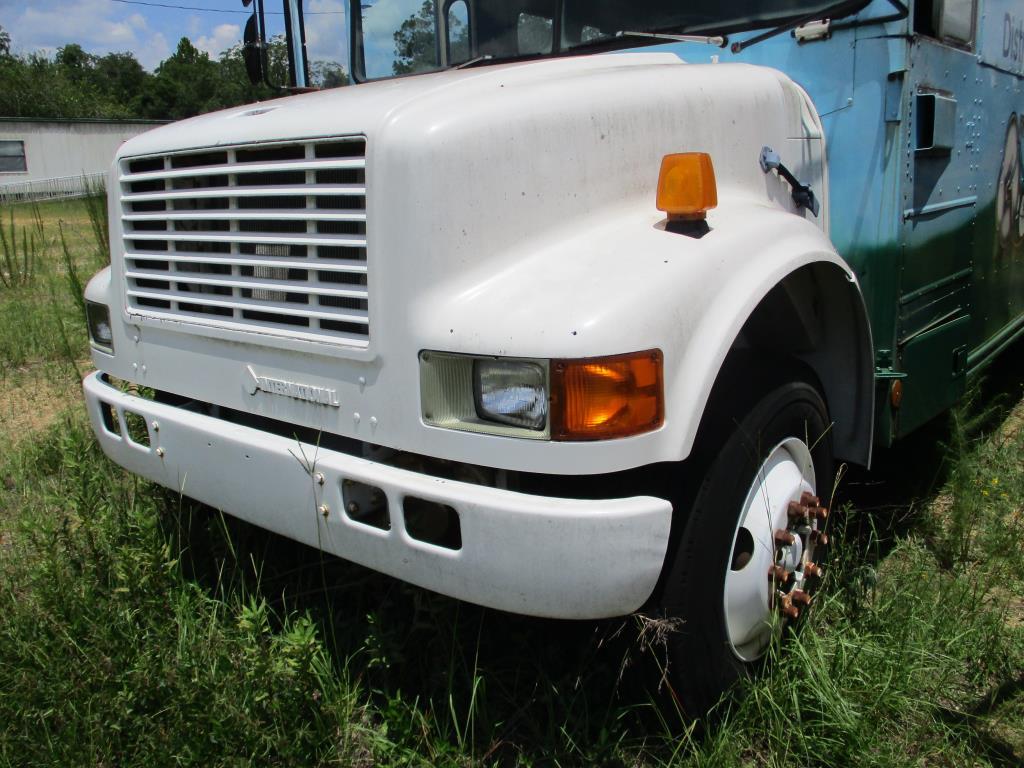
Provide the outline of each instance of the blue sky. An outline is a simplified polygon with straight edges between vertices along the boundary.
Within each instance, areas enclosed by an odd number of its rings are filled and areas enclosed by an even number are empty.
[[[146,0],[150,2],[191,8],[169,8],[107,0],[0,0],[0,24],[11,36],[15,53],[38,51],[52,52],[64,44],[76,42],[89,52],[97,54],[130,51],[150,71],[173,51],[181,37],[188,37],[196,47],[215,56],[240,40],[247,13],[240,0]],[[307,16],[307,40],[314,57],[343,62],[345,58],[343,0],[306,0],[307,13],[313,11],[314,15]],[[268,19],[268,31],[283,30],[281,16]],[[266,9],[279,9],[281,5],[273,0],[266,0]]]

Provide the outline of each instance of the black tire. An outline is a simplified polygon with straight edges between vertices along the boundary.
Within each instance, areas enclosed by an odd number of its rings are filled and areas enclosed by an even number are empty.
[[[771,450],[788,438],[810,439],[817,494],[825,498],[830,494],[834,471],[827,407],[815,387],[800,381],[779,385],[755,403],[744,417],[719,418],[714,423],[731,425],[728,436],[706,436],[715,443],[714,455],[703,462],[695,491],[682,496],[692,500],[682,512],[686,521],[667,566],[662,589],[661,605],[666,619],[681,620],[667,639],[667,671],[663,682],[671,699],[689,717],[702,718],[741,676],[755,672],[762,661],[743,661],[734,651],[727,632],[724,600],[726,576],[731,562],[740,514],[757,473]]]

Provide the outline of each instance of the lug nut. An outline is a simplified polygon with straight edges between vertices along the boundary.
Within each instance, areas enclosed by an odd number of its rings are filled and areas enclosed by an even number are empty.
[[[804,565],[804,575],[814,577],[820,579],[823,575],[823,569],[819,566],[812,562],[809,562]]]
[[[802,590],[796,589],[790,593],[791,600],[794,604],[806,607],[810,606],[812,599],[811,595]]]
[[[829,537],[824,531],[814,530],[811,535],[813,540],[818,544],[823,546],[827,546],[829,542]]]
[[[770,580],[780,583],[788,581],[790,574],[782,565],[773,565],[769,570],[769,574]]]
[[[795,501],[789,502],[787,513],[791,521],[792,520],[803,520],[808,518],[810,514],[810,508]]]
[[[774,534],[774,540],[776,544],[785,545],[792,545],[796,539],[793,534],[784,530],[776,530]]]
[[[820,498],[806,491],[801,494],[800,503],[801,505],[808,506],[817,507],[821,505]]]
[[[794,605],[791,596],[788,594],[780,594],[780,599],[778,603],[780,612],[789,618],[794,620],[799,618],[800,612],[799,608]]]

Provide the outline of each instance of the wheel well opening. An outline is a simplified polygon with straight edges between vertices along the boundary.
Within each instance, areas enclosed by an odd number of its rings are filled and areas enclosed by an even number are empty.
[[[869,327],[859,289],[836,264],[815,263],[794,271],[770,290],[751,313],[733,343],[717,375],[698,428],[695,451],[715,451],[722,434],[728,432],[732,422],[746,413],[766,390],[788,380],[804,380],[819,391],[827,405],[832,423],[830,427],[836,458],[867,466],[870,462],[874,416],[873,353]]]

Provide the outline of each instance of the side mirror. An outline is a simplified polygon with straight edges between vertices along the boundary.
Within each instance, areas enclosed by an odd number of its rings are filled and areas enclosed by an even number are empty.
[[[244,30],[242,55],[248,77],[252,84],[258,85],[264,82],[265,75],[263,42],[260,38],[256,13],[254,12],[247,22]]]

